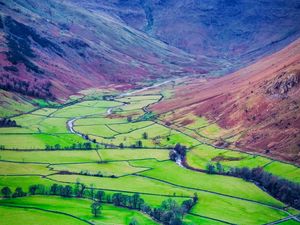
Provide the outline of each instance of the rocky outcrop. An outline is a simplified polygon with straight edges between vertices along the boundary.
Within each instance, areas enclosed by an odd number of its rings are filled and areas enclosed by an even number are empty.
[[[299,85],[300,81],[300,70],[293,70],[295,71],[287,72],[283,72],[278,76],[269,82],[268,82],[267,86],[266,93],[272,95],[284,95],[288,94],[288,92]]]

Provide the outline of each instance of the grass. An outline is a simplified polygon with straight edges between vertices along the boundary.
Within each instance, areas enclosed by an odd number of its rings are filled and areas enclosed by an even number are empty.
[[[137,129],[140,129],[151,125],[154,122],[148,121],[144,121],[140,122],[136,122],[120,124],[115,124],[109,125],[110,128],[118,132],[119,133],[127,133]],[[142,138],[142,137],[143,136],[139,137]]]
[[[138,149],[128,149],[118,150],[114,150],[110,149],[112,150],[98,150],[99,154],[100,154],[102,159],[106,161],[119,160],[133,160],[149,158],[154,158],[158,160],[167,160],[169,157],[169,151],[156,149],[142,149],[144,150]]]
[[[27,175],[29,176],[0,176],[0,189],[1,189],[6,186],[10,187],[14,192],[15,188],[20,187],[25,191],[27,192],[29,187],[30,186],[34,184],[41,184],[46,186],[49,187],[54,183],[53,181],[43,178],[40,176],[33,176]]]
[[[112,205],[106,204],[102,204],[101,216],[95,218],[91,213],[90,205],[93,201],[85,199],[65,198],[50,196],[52,197],[40,196],[33,196],[29,197],[14,199],[4,200],[0,201],[1,204],[22,206],[27,207],[36,207],[40,209],[57,211],[69,214],[93,223],[96,224],[129,224],[132,218],[134,218],[141,224],[157,224],[147,216],[137,211],[116,207]],[[53,221],[50,217],[48,220]],[[42,221],[40,224],[44,224]],[[80,223],[74,223],[77,224],[82,224]]]
[[[90,125],[88,126],[75,126],[74,129],[79,132],[82,133],[90,135],[92,135],[104,137],[111,137],[117,134],[117,133],[110,129],[105,125]]]
[[[28,153],[29,152],[19,151],[0,151],[0,159],[3,160],[19,162],[24,162],[47,163],[68,163],[93,162],[97,162],[99,161],[99,157],[96,152],[95,150],[90,150],[88,151],[84,150],[68,151],[64,151],[60,150],[58,151],[36,151]]]
[[[74,126],[85,125],[102,125],[109,124],[107,125],[114,124],[125,123],[127,122],[127,118],[113,118],[103,117],[100,117],[96,118],[84,118],[76,120],[74,124],[76,125]]]
[[[82,143],[87,142],[79,136],[74,134],[48,134],[40,133],[38,134],[18,134],[0,135],[0,143],[5,146],[6,149],[17,149],[15,150],[22,149],[26,150],[37,149],[45,149],[46,145],[49,145],[54,146],[55,144],[59,144],[62,148],[71,146],[74,143]]]
[[[164,195],[168,195],[173,196],[175,192],[176,196],[192,196],[193,192],[179,188],[173,186],[162,182],[137,176],[130,175],[118,178],[110,178],[102,177],[104,178],[97,177],[77,175],[53,175],[49,176],[53,181],[62,182],[68,182],[75,183],[78,179],[82,183],[89,185],[94,183],[94,187],[106,190],[116,191],[135,192],[150,194]]]
[[[193,208],[191,212],[200,215],[219,219],[224,221],[229,222],[236,224],[248,224],[246,225],[264,224],[270,222],[272,222],[285,217],[289,215],[281,211],[271,208],[257,204],[243,201],[222,196],[218,196],[208,193],[199,193],[199,202]]]
[[[0,107],[0,117],[4,117],[11,116],[17,114],[18,114],[32,110],[36,107],[28,101],[27,101],[26,97],[23,96],[13,92],[3,91],[5,90],[0,90],[0,100],[1,98]]]
[[[264,157],[251,155],[244,153],[231,151],[229,150],[218,149],[208,145],[203,144],[196,147],[191,150],[187,153],[187,161],[190,166],[201,169],[206,169],[207,163],[213,163],[220,162],[226,170],[232,167],[248,167],[250,168],[261,167],[272,161],[269,159]]]
[[[3,225],[19,225],[21,220],[22,221],[26,221],[26,225],[41,225],[39,224],[48,225],[54,225],[52,224],[61,225],[67,224],[70,225],[81,225],[88,224],[84,222],[66,215],[58,214],[56,213],[43,211],[36,209],[17,208],[1,205],[0,206],[0,214],[1,220],[0,224]]]
[[[139,101],[137,102],[142,101],[153,100],[155,102],[159,100],[161,96],[159,95],[138,95],[136,96],[132,96],[120,98],[117,98],[118,101],[127,102],[134,102]]]
[[[288,220],[284,222],[278,223],[281,225],[299,225],[299,222],[296,221],[292,219],[291,219],[289,220]]]
[[[127,146],[134,144],[139,140],[149,149],[111,149],[66,151],[62,150],[54,151],[0,151],[0,188],[8,186],[13,190],[17,187],[22,187],[25,192],[31,184],[43,184],[49,188],[51,184],[56,183],[65,184],[79,181],[89,186],[93,183],[96,188],[104,189],[109,195],[118,192],[130,193],[139,191],[147,203],[153,206],[159,206],[163,200],[170,196],[180,203],[197,192],[200,200],[191,212],[197,214],[239,224],[260,224],[272,222],[287,216],[284,212],[262,204],[267,204],[282,208],[284,205],[253,184],[238,178],[196,172],[182,168],[169,160],[169,150],[150,149],[154,147],[166,148],[173,147],[177,142],[190,147],[195,146],[187,154],[188,163],[195,168],[205,169],[207,163],[220,161],[225,168],[234,167],[252,167],[263,166],[272,161],[266,158],[228,150],[222,150],[203,144],[199,146],[199,141],[185,134],[151,121],[127,122],[127,116],[132,115],[134,120],[138,118],[146,118],[145,113],[141,108],[158,100],[160,95],[131,96],[118,99],[131,103],[123,106],[121,102],[88,100],[61,109],[45,108],[13,118],[22,128],[0,128],[0,143],[7,148],[25,149],[44,149],[46,145],[60,144],[62,148],[86,141],[78,135],[67,133],[66,123],[69,118],[84,116],[75,122],[75,129],[105,143],[117,145],[121,143]],[[90,211],[90,201],[81,199],[65,199],[58,197],[34,196],[18,199],[0,200],[2,204],[24,205],[69,213],[97,224],[128,224],[132,217],[136,218],[140,224],[156,224],[151,220],[139,212],[103,204],[103,215],[97,219],[92,217]],[[194,129],[209,137],[215,137],[224,131],[215,124],[210,124],[205,118],[193,116],[187,114],[178,119],[174,117],[173,123],[189,128],[185,132],[193,133],[190,129]],[[298,168],[278,162],[273,162],[264,168],[273,174],[294,180],[300,181]],[[10,222],[9,217],[14,210],[22,217],[37,217],[36,223],[45,220],[47,225],[48,221],[54,222],[48,214],[43,214],[42,211],[5,208],[1,205],[0,214],[6,210],[5,215]],[[188,214],[184,217],[185,225],[200,224],[218,224],[222,223],[210,219]],[[85,171],[86,175],[61,175],[48,175],[57,171],[67,171],[78,173]],[[66,222],[66,218],[58,216],[54,224],[72,224],[72,221]],[[115,114],[107,115],[108,107],[114,107]],[[100,173],[106,177],[87,176]],[[172,114],[168,113],[162,116],[173,118]],[[144,131],[149,136],[145,139],[142,138]],[[193,119],[192,123],[187,123],[186,118]],[[296,214],[297,210],[289,209],[289,212]],[[250,201],[260,201],[261,205]],[[111,178],[112,174],[119,178]],[[245,198],[249,201],[237,198]]]
[[[46,175],[51,173],[47,167],[46,169],[46,165],[38,164],[30,164],[26,163],[26,164],[6,162],[0,162],[0,166],[1,170],[0,171],[0,175],[20,175],[24,174],[39,175]]]
[[[90,115],[94,115],[105,114],[107,109],[106,108],[94,107],[89,107],[72,105],[58,110],[53,114],[51,115],[54,117],[64,117],[68,118],[84,116]]]
[[[300,183],[300,168],[297,167],[289,164],[278,162],[275,161],[265,167],[264,169],[268,172],[269,172],[275,175],[283,178],[287,178],[296,182]]]
[[[58,109],[54,108],[44,108],[37,110],[33,112],[36,116],[37,115],[47,116],[52,113],[56,111]]]
[[[187,225],[194,225],[198,224],[205,225],[217,225],[226,224],[221,222],[220,222],[205,218],[199,216],[195,216],[190,214],[188,214],[184,216],[184,224]]]
[[[128,162],[122,161],[118,162],[96,163],[73,164],[67,164],[53,165],[49,166],[56,171],[66,171],[79,173],[84,171],[90,174],[101,174],[104,176],[122,176],[138,172],[145,170],[144,168],[133,167],[128,164]]]
[[[211,175],[192,171],[179,167],[174,162],[168,161],[157,163],[156,167],[152,170],[147,171],[140,173],[146,176],[156,178],[186,187],[202,189],[242,198],[257,201],[275,206],[282,207],[283,205],[281,202],[275,199],[260,189],[253,183],[247,182],[241,179],[232,177],[217,175]]]

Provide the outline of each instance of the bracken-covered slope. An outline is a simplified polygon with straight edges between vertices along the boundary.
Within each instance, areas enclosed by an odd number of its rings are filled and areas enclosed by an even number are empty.
[[[263,59],[230,75],[217,79],[203,80],[194,80],[188,85],[179,86],[176,91],[175,97],[169,100],[160,103],[152,107],[153,110],[160,113],[171,111],[177,109],[181,109],[175,117],[183,117],[191,112],[198,116],[204,116],[217,124],[232,134],[238,134],[238,139],[234,141],[235,147],[245,150],[254,151],[272,156],[300,164],[300,38],[282,50]]]
[[[103,12],[94,13],[72,4],[72,1],[61,1],[9,0],[0,2],[1,11],[0,24],[0,66],[1,88],[39,97],[65,96],[81,89],[88,87],[103,85],[110,83],[129,83],[133,84],[138,81],[150,79],[171,77],[175,75],[194,74],[200,74],[213,68],[204,59],[196,62],[194,57],[182,51],[150,37]]]
[[[79,6],[87,8],[95,12],[106,12],[131,26],[144,32],[175,47],[182,49],[197,56],[212,56],[220,63],[225,64],[219,74],[241,67],[250,62],[262,56],[276,51],[299,37],[300,31],[300,2],[296,0],[203,0],[115,0],[111,1],[103,0],[73,0]]]

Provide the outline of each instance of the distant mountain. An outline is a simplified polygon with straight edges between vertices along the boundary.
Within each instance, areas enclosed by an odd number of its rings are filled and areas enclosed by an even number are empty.
[[[115,83],[120,83],[133,85],[138,82],[162,78],[170,78],[176,76],[186,76],[206,74],[214,76],[226,74],[277,50],[299,37],[300,33],[300,4],[298,0],[259,0],[255,1],[249,0],[236,1],[232,0],[183,0],[179,1],[175,0],[49,0],[45,1],[27,0],[0,0],[1,13],[0,17],[0,38],[1,42],[0,51],[0,88],[28,95],[45,98],[64,97],[84,88]]]
[[[168,45],[128,26],[120,21],[103,12],[94,13],[72,4],[71,1],[61,1],[9,0],[1,3],[0,38],[2,44],[0,48],[1,82],[1,88],[39,97],[59,97],[68,95],[84,88],[115,83],[133,84],[137,82],[159,78],[168,78],[172,76],[180,76],[188,74],[200,74],[217,67],[204,58],[198,62],[194,56],[176,48]]]
[[[299,37],[300,31],[300,1],[296,0],[202,0],[115,0],[111,1],[105,0],[74,0],[75,4],[95,12],[106,12],[131,26],[173,46],[181,49],[200,57],[205,56],[212,57],[220,63],[224,64],[223,69],[219,74],[242,67],[246,64],[266,55],[278,50]]]
[[[220,138],[231,136],[235,147],[245,150],[254,151],[282,159],[300,164],[300,80],[300,38],[280,51],[262,59],[257,62],[234,73],[217,79],[210,79],[206,81],[202,79],[196,80],[192,80],[191,84],[179,86],[176,91],[175,98],[156,104],[151,109],[160,113],[172,111],[176,109],[180,109],[173,114],[173,118],[185,118],[189,113],[193,113],[198,116],[203,116],[216,123],[228,132],[224,135],[220,134]]]

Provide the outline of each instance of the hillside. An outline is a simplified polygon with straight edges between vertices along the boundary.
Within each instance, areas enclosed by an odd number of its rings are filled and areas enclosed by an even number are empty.
[[[212,122],[216,122],[224,130],[223,134],[218,138],[229,139],[229,142],[233,142],[232,146],[239,149],[257,152],[293,162],[300,163],[300,157],[299,153],[300,147],[300,116],[299,112],[300,102],[300,41],[299,39],[284,49],[230,75],[221,78],[204,80],[205,79],[191,80],[188,84],[177,87],[174,97],[170,99],[157,104],[152,107],[153,110],[159,113],[174,111],[172,119],[181,118],[187,118],[184,125],[196,122],[188,119],[191,111],[195,115],[204,117],[208,119]]]
[[[283,1],[285,0],[274,0],[270,1],[260,0],[255,1],[251,0],[235,1],[237,0],[216,0],[212,1],[206,0],[202,1],[194,0],[132,0],[128,1],[118,0],[114,1],[100,0],[86,0],[82,1],[74,0],[75,4],[88,9],[94,12],[106,12],[118,19],[133,27],[142,31],[155,38],[161,40],[170,45],[184,50],[196,56],[200,59],[204,56],[209,57],[213,57],[216,62],[223,65],[218,74],[223,74],[241,67],[262,57],[278,50],[299,37],[300,31],[300,24],[295,21],[300,21],[300,15],[299,11],[300,7],[299,1],[295,0]],[[217,75],[214,71],[213,75]]]
[[[0,38],[2,43],[0,56],[1,72],[1,88],[11,91],[42,98],[63,97],[88,87],[102,86],[112,83],[124,83],[134,85],[136,82],[159,78],[165,78],[187,74],[200,74],[212,68],[210,63],[206,60],[196,62],[195,57],[182,51],[150,37],[143,33],[132,28],[103,12],[94,13],[72,4],[70,1],[58,1],[54,0],[48,1],[17,0],[1,2]]]

